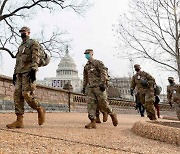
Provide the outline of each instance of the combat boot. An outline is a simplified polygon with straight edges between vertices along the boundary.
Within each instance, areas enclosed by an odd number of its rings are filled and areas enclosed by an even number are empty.
[[[10,124],[7,124],[6,127],[11,129],[16,128],[23,128],[24,127],[23,120],[23,115],[21,114],[17,114],[17,120],[14,122]]]
[[[91,120],[91,122],[89,124],[85,125],[85,128],[90,129],[96,129],[96,121],[95,120]]]
[[[103,122],[106,122],[108,119],[108,114],[104,112],[103,113]]]
[[[41,125],[45,122],[45,114],[46,110],[42,107],[38,107],[37,109],[38,115],[38,124]]]
[[[96,115],[96,123],[101,123],[99,115]]]
[[[113,125],[116,126],[118,125],[118,121],[116,113],[112,113],[110,114],[112,121]]]

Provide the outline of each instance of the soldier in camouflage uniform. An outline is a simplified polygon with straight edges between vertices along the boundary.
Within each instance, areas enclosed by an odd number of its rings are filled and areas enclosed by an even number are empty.
[[[6,127],[11,128],[20,128],[24,127],[23,123],[24,105],[24,101],[26,101],[30,107],[38,111],[38,124],[41,125],[45,122],[45,108],[41,107],[39,103],[35,97],[34,91],[36,86],[35,79],[36,81],[36,72],[38,69],[39,58],[39,54],[38,49],[39,51],[39,45],[36,41],[32,40],[31,41],[31,46],[29,42],[30,40],[29,36],[30,34],[30,29],[27,27],[22,27],[19,32],[20,32],[22,40],[22,42],[18,49],[18,51],[16,57],[16,63],[13,76],[13,84],[15,85],[14,98],[15,109],[15,113],[17,116],[17,120],[11,124],[7,124]]]
[[[83,93],[85,93],[85,89],[87,85],[88,89],[87,106],[88,112],[88,116],[91,121],[89,124],[85,125],[85,128],[90,128],[88,129],[95,128],[96,128],[96,112],[98,106],[100,110],[102,112],[104,112],[110,115],[112,119],[113,125],[117,127],[118,123],[116,112],[115,114],[112,109],[109,105],[107,98],[106,85],[107,76],[107,72],[103,63],[100,61],[93,58],[93,50],[91,49],[87,49],[84,54],[88,61],[84,68],[83,77]]]
[[[169,103],[171,106],[172,108],[172,103],[174,103],[175,108],[178,119],[180,120],[180,84],[176,84],[174,81],[174,78],[172,77],[168,77],[168,80],[170,85],[167,86],[167,99]]]
[[[101,123],[100,116],[100,110],[98,106],[97,105],[96,116],[96,123]],[[102,112],[103,116],[103,122],[106,122],[108,119],[108,114],[106,112]]]
[[[98,106],[97,105],[96,116],[96,123],[101,123],[100,116],[100,110]],[[108,74],[108,69],[109,68],[105,67],[107,73],[106,74],[106,88],[109,86],[109,80],[110,76]],[[102,112],[103,116],[103,122],[106,122],[108,119],[108,114],[106,112]],[[106,89],[106,90],[107,90],[108,89]]]
[[[154,101],[154,91],[155,79],[149,74],[143,71],[141,71],[141,69],[140,65],[136,64],[134,66],[136,72],[138,72],[132,77],[131,86],[131,90],[130,88],[131,94],[133,97],[133,92],[136,87],[137,92],[139,95],[141,101],[145,108],[147,113],[147,117],[151,120],[155,120],[157,119],[155,114]]]

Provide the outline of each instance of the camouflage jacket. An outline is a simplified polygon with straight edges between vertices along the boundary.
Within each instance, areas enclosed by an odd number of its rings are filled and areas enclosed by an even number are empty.
[[[167,88],[167,98],[168,102],[176,102],[180,100],[180,84],[176,84],[172,85],[168,85]]]
[[[91,60],[90,62],[90,59],[84,67],[83,76],[83,87],[86,87],[88,84],[88,87],[97,87],[101,84],[107,84],[108,79],[109,79],[106,68],[105,67],[103,63],[104,62],[102,62],[98,60],[95,59]]]
[[[32,40],[30,40],[28,36],[25,42],[24,40],[19,47],[18,50],[18,51],[16,55],[16,64],[14,70],[14,74],[29,72],[32,69],[38,70],[39,56],[39,43],[38,45],[37,41],[30,39]],[[31,41],[32,43],[28,43]]]
[[[131,84],[131,89],[132,89],[134,90],[136,87],[137,93],[145,93],[151,91],[149,92],[153,92],[154,90],[155,79],[149,74],[143,71],[141,71],[137,73],[132,77]],[[146,80],[148,85],[149,86],[142,86],[141,81],[142,80]]]

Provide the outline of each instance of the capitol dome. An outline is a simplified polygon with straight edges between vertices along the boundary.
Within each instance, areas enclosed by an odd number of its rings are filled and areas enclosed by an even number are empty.
[[[76,65],[73,59],[69,54],[68,48],[67,47],[66,52],[65,56],[60,60],[59,66],[58,64],[58,69],[56,71],[56,76],[59,77],[63,77],[61,78],[65,77],[70,76],[72,77],[72,76],[76,77],[75,76],[77,77],[78,75],[78,71],[76,67]]]
[[[76,67],[75,61],[73,59],[69,54],[68,47],[66,50],[65,56],[61,59],[57,69],[56,72],[56,77],[45,78],[45,79],[37,82],[40,84],[41,84],[52,87],[57,88],[63,89],[63,88],[67,83],[71,85],[73,89],[74,92],[81,92],[82,88],[82,82],[78,76],[78,71]]]

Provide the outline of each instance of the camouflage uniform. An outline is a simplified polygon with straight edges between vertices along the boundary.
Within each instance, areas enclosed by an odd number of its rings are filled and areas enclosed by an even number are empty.
[[[143,71],[139,71],[141,72],[137,72],[132,78],[131,85],[131,89],[134,90],[136,88],[138,95],[139,93],[140,101],[144,106],[146,110],[148,118],[151,120],[155,120],[156,118],[155,114],[154,101],[154,89],[155,79],[149,74]],[[148,86],[143,86],[141,82],[142,82],[142,80],[148,81],[147,82]]]
[[[97,123],[101,123],[100,119],[99,115],[100,117],[100,111],[99,106],[97,106],[96,115],[96,121]],[[109,68],[105,67],[106,73],[106,78],[105,76],[106,80],[106,86],[108,89],[109,83],[109,79],[110,77],[108,73],[108,69]],[[107,119],[108,117],[107,113],[103,112],[102,111],[103,117],[103,122],[105,122],[109,119]],[[106,91],[108,90],[107,88]]]
[[[168,85],[167,88],[167,96],[168,102],[173,102],[175,107],[176,113],[179,120],[180,120],[180,84],[177,84],[173,83],[172,85]]]
[[[22,42],[18,49],[18,52],[16,56],[16,63],[15,67],[14,74],[16,74],[17,79],[16,80],[14,96],[15,108],[15,113],[18,114],[23,114],[24,112],[24,99],[28,103],[30,107],[37,110],[38,107],[40,107],[39,103],[36,99],[34,95],[34,91],[36,86],[35,82],[31,83],[29,80],[29,76],[28,78],[27,76],[31,69],[38,70],[39,56],[39,51],[38,53],[39,47],[39,46],[37,42],[35,40],[30,47],[30,43],[28,42],[33,41],[28,38],[25,40],[27,41]]]
[[[13,76],[13,83],[15,86],[14,96],[15,112],[17,116],[17,120],[10,124],[5,125],[8,128],[23,128],[24,126],[23,122],[24,106],[24,100],[28,103],[30,107],[38,111],[38,124],[41,125],[45,122],[45,110],[44,108],[40,106],[39,102],[36,100],[35,96],[34,91],[36,87],[35,81],[36,79],[36,71],[38,70],[38,66],[40,59],[40,47],[38,42],[29,39],[30,29],[27,27],[22,27],[20,31],[19,32],[21,33],[21,37],[23,41],[19,47],[16,56],[16,63]]]
[[[102,92],[99,87],[100,84],[102,84],[106,85],[107,79],[107,73],[104,65],[101,61],[94,59],[92,61],[88,61],[84,68],[83,76],[84,78],[83,83],[83,87],[88,87],[88,96],[87,100],[88,116],[90,120],[92,120],[96,119],[96,112],[97,108],[99,108],[101,112],[105,112],[109,114],[110,114],[113,112],[111,107],[109,105],[107,98],[107,94],[106,90]]]

